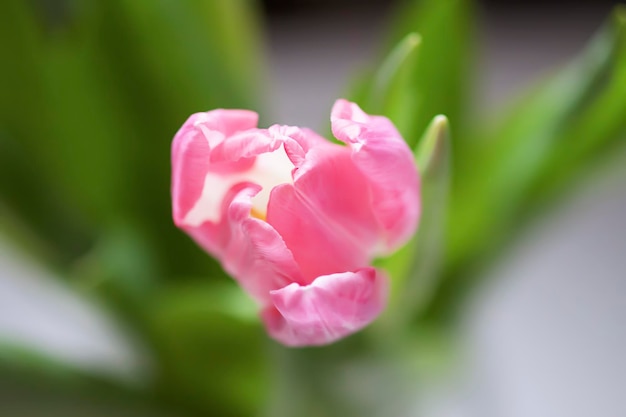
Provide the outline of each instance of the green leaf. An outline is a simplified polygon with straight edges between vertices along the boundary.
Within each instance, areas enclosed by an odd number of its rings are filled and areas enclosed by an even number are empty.
[[[504,121],[493,129],[476,133],[475,147],[462,154],[456,166],[448,227],[446,268],[442,287],[429,311],[431,317],[445,317],[459,304],[458,298],[467,291],[486,264],[499,253],[528,220],[567,188],[576,184],[576,179],[617,146],[623,146],[626,123],[626,99],[624,78],[626,53],[625,49],[624,10],[618,7],[611,21],[592,41],[582,55],[554,76],[541,84],[508,113]]]
[[[452,220],[450,241],[452,261],[467,255],[469,247],[477,247],[475,236],[481,235],[485,244],[494,241],[488,237],[493,233],[501,233],[524,203],[529,187],[544,180],[539,174],[544,166],[548,167],[555,163],[559,164],[564,151],[568,152],[575,144],[563,138],[564,133],[580,123],[580,117],[594,107],[592,103],[603,95],[619,96],[620,91],[606,83],[607,74],[614,70],[618,75],[620,68],[614,67],[622,35],[618,26],[613,25],[600,34],[588,47],[586,53],[541,87],[528,99],[514,108],[503,124],[492,132],[481,134],[484,138],[481,148],[469,155],[460,163],[452,208]],[[618,107],[602,109],[608,115],[620,111]],[[600,138],[596,133],[586,138]],[[595,118],[596,125],[603,120]]]
[[[451,164],[450,157],[450,139],[448,119],[444,116],[438,115],[432,121],[419,143],[416,152],[416,161],[421,174],[421,213],[418,231],[408,244],[391,256],[378,262],[378,265],[388,271],[392,280],[392,299],[388,314],[386,314],[387,322],[394,326],[403,326],[424,306],[431,296],[440,272],[443,255],[445,221]]]
[[[255,415],[267,394],[266,350],[268,339],[257,318],[255,306],[233,282],[213,283],[204,279],[184,284],[171,285],[153,297],[149,310],[161,367],[157,380],[157,393],[172,402],[189,404],[208,415],[238,416],[243,415]]]
[[[364,98],[368,111],[375,114],[383,114],[392,120],[400,132],[404,135],[410,134],[415,114],[418,104],[415,100],[417,96],[411,93],[409,86],[410,76],[416,62],[421,39],[417,33],[410,33],[402,39],[390,53],[376,73],[370,90],[366,98]]]
[[[445,114],[458,131],[464,130],[467,114],[467,99],[469,83],[472,73],[472,56],[474,40],[474,25],[473,2],[469,0],[412,0],[399,7],[391,27],[392,31],[391,44],[395,44],[407,33],[413,32],[419,33],[422,39],[419,50],[419,62],[413,66],[405,88],[411,96],[411,101],[417,105],[411,111],[411,130],[403,133],[410,145],[414,145],[431,120],[438,114]]]
[[[154,251],[159,264],[151,267],[163,276],[194,275],[204,271],[212,275],[220,275],[217,265],[172,225],[169,185],[170,144],[175,131],[189,114],[218,107],[255,107],[258,77],[263,67],[259,60],[258,27],[251,2],[245,0],[221,1],[160,2],[119,0],[90,2],[68,2],[53,19],[32,3],[8,0],[8,6],[0,17],[0,26],[5,34],[0,41],[0,52],[16,65],[0,67],[0,78],[5,96],[0,117],[0,159],[7,174],[0,183],[0,197],[23,223],[61,252],[59,256],[66,265],[86,253],[101,233],[129,224]]]
[[[444,173],[447,175],[449,154],[448,156],[450,143],[449,124],[447,117],[443,115],[437,115],[432,121],[426,130],[415,151],[416,163],[422,175],[426,178],[438,177]]]
[[[105,294],[110,298],[116,293],[129,304],[140,304],[150,297],[158,284],[160,275],[158,268],[160,262],[154,249],[139,230],[131,223],[119,223],[101,233],[91,250],[81,257],[75,260],[70,271],[72,282],[77,288],[90,293]]]
[[[166,416],[171,414],[165,412],[170,406],[152,400],[148,381],[108,376],[101,370],[96,371],[83,369],[64,360],[57,359],[43,352],[36,346],[28,346],[16,341],[4,339],[0,341],[0,415],[14,416],[104,416],[108,415],[149,416]]]
[[[175,414],[169,405],[151,401],[149,392],[119,385],[109,381],[96,378],[48,363],[43,359],[25,351],[0,345],[0,415],[26,417],[104,417],[113,415],[131,417],[154,417],[181,416],[179,408]],[[16,356],[22,357],[22,362],[14,362]],[[5,361],[10,354],[11,362]],[[27,360],[28,364],[23,363]]]
[[[541,201],[548,199],[579,175],[585,175],[591,169],[596,168],[593,161],[613,151],[617,146],[624,146],[626,142],[626,7],[618,6],[613,16],[612,31],[615,37],[615,42],[611,68],[606,75],[598,92],[577,115],[565,126],[560,134],[554,150],[545,162],[536,176],[538,180],[532,186],[529,199]]]
[[[45,256],[45,261],[58,266],[85,250],[89,245],[92,232],[84,217],[72,204],[64,190],[59,189],[53,176],[45,168],[44,158],[51,158],[52,155],[43,156],[43,149],[49,141],[50,132],[46,125],[47,103],[43,90],[42,69],[45,65],[45,46],[38,22],[28,2],[8,0],[3,5],[3,12],[0,16],[0,55],[12,64],[0,66],[0,88],[3,92],[3,98],[0,102],[0,204],[22,231],[27,231],[30,242],[37,241],[39,248],[48,247],[44,251],[36,250],[37,254]]]
[[[111,82],[118,87],[120,94],[119,104],[125,106],[125,113],[133,118],[135,135],[127,140],[131,172],[127,177],[130,189],[134,190],[132,221],[140,224],[140,229],[155,246],[160,264],[158,269],[164,276],[221,275],[221,269],[200,249],[172,225],[169,183],[170,171],[169,166],[171,141],[175,132],[189,114],[214,108],[253,108],[257,101],[257,81],[263,68],[259,55],[257,23],[249,1],[241,0],[229,2],[196,0],[188,2],[164,1],[164,2],[116,0],[101,4],[104,28],[98,40],[103,58],[111,64]]]

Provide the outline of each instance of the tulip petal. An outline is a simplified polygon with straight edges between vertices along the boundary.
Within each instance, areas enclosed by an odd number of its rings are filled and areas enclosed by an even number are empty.
[[[293,185],[289,184],[278,186],[272,191],[269,202],[267,220],[281,235],[293,254],[306,280],[310,282],[317,277],[341,271],[353,270],[369,264],[380,242],[381,230],[371,207],[367,181],[351,160],[350,152],[347,148],[336,145],[328,145],[322,148],[318,147],[312,149],[307,153],[305,162],[299,167],[294,175],[295,181]]]
[[[281,288],[293,282],[305,283],[292,254],[279,234],[268,223],[250,216],[253,196],[261,190],[257,184],[243,183],[235,186],[229,191],[223,203],[223,219],[217,224],[206,222],[196,227],[185,226],[184,230],[201,246],[220,259],[225,270],[256,300],[264,306],[269,303],[270,291]]]
[[[235,110],[216,110],[211,112],[192,115],[178,132],[172,146],[172,189],[174,220],[177,225],[188,233],[198,244],[221,261],[224,267],[253,297],[264,305],[268,303],[270,290],[281,288],[292,282],[304,282],[291,253],[280,236],[270,225],[259,219],[251,218],[250,214],[253,202],[260,204],[265,213],[270,190],[277,184],[291,181],[291,171],[293,167],[281,146],[281,141],[256,128],[257,116],[254,112]]]
[[[369,116],[355,104],[341,99],[336,101],[331,113],[331,123],[332,131],[336,138],[348,144],[352,150],[352,158],[355,164],[367,178],[372,191],[372,205],[378,219],[386,232],[387,250],[391,251],[407,241],[414,232],[420,214],[419,189],[419,179],[412,152],[390,120],[382,116]]]
[[[250,128],[243,131],[234,131],[228,118],[220,124],[214,117],[210,117],[214,111],[193,116],[183,127],[175,139],[173,147],[173,191],[174,221],[179,226],[198,226],[207,221],[214,223],[220,222],[222,200],[233,185],[244,182],[251,182],[261,185],[262,190],[254,200],[254,209],[263,216],[266,214],[270,191],[275,185],[292,182],[291,172],[294,167],[282,147],[283,138],[269,134],[267,129]],[[229,136],[218,130],[211,130],[213,126],[229,132]],[[229,115],[227,110],[219,110],[218,115]]]
[[[256,127],[258,116],[255,112],[244,110],[227,110],[219,109],[204,113],[197,113],[190,116],[176,134],[172,144],[172,182],[173,216],[176,224],[181,225],[188,213],[194,206],[200,197],[204,187],[205,177],[211,168],[210,161],[211,149],[230,135],[236,132]],[[230,169],[246,169],[241,164],[237,166],[231,166]]]
[[[262,317],[271,336],[285,345],[292,346],[322,345],[332,343],[361,329],[373,321],[383,311],[387,297],[387,276],[373,268],[365,268],[352,272],[339,273],[318,277],[310,285],[302,286],[294,283],[270,293],[274,305],[269,307],[262,312]]]

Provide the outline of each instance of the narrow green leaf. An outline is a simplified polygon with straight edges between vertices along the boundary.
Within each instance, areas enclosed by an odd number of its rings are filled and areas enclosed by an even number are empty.
[[[448,150],[444,148],[449,146],[449,123],[447,117],[442,115],[437,115],[433,120],[427,129],[415,152],[416,158],[416,162],[423,176],[427,178],[435,176],[443,170],[447,170],[443,167],[447,164]]]
[[[614,57],[612,67],[606,77],[604,85],[598,93],[563,130],[560,134],[554,150],[539,171],[528,198],[532,200],[544,201],[564,187],[578,175],[585,175],[591,169],[595,169],[594,160],[602,157],[619,146],[626,146],[626,7],[618,6],[613,16],[613,30],[615,39]]]
[[[533,183],[542,181],[538,173],[553,160],[558,162],[565,150],[573,145],[570,141],[562,141],[563,133],[579,122],[581,116],[602,91],[612,95],[619,95],[619,91],[604,82],[614,65],[620,35],[613,24],[597,36],[587,49],[586,53],[541,87],[527,100],[513,110],[502,126],[491,132],[479,134],[485,138],[480,149],[466,156],[459,165],[452,207],[450,234],[450,256],[453,263],[466,256],[472,256],[477,248],[475,236],[480,235],[485,244],[495,243],[495,235],[508,230],[507,224],[522,205],[526,194]],[[594,133],[588,137],[598,137]]]
[[[411,114],[412,120],[411,130],[403,133],[410,144],[414,145],[431,120],[438,114],[445,114],[456,128],[460,130],[464,129],[467,115],[467,97],[472,74],[472,56],[474,41],[474,24],[473,1],[469,0],[411,0],[400,5],[390,28],[392,30],[391,45],[395,44],[409,32],[419,33],[423,41],[419,49],[419,63],[413,66],[405,87],[412,96],[412,100],[418,104]]]
[[[372,95],[373,106],[384,101],[386,95],[400,72],[402,67],[407,61],[410,55],[416,51],[421,42],[421,38],[419,34],[415,33],[409,33],[395,47],[381,66],[375,77]]]
[[[430,297],[440,272],[444,243],[444,232],[451,163],[450,158],[450,139],[448,119],[444,116],[438,115],[433,120],[424,134],[416,150],[416,161],[421,173],[421,214],[419,227],[416,234],[408,244],[395,254],[384,260],[379,261],[378,265],[387,270],[392,277],[392,300],[388,317],[396,325],[407,322],[416,312],[422,308]]]
[[[410,129],[417,106],[414,100],[416,96],[411,93],[407,84],[411,71],[415,64],[421,41],[420,35],[413,33],[409,33],[400,41],[383,62],[375,75],[371,89],[366,101],[366,109],[375,114],[383,114],[391,119],[396,125],[402,134],[410,133]]]
[[[445,275],[441,289],[429,310],[429,316],[445,317],[458,302],[458,298],[470,288],[473,280],[495,253],[501,251],[521,227],[548,202],[560,194],[601,157],[624,142],[626,103],[625,80],[625,40],[623,9],[617,8],[613,18],[591,42],[582,54],[557,74],[540,85],[524,100],[510,111],[504,122],[491,131],[483,131],[476,134],[475,147],[461,155],[456,167],[448,227]]]

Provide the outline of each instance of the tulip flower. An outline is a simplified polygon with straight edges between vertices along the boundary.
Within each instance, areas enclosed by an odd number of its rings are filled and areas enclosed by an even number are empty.
[[[419,215],[419,179],[412,152],[388,118],[366,114],[356,104],[340,99],[334,105],[331,115],[332,132],[344,145],[330,142],[309,129],[275,124],[267,129],[257,128],[258,115],[252,111],[220,109],[191,115],[175,136],[172,146],[172,189],[174,222],[210,254],[219,260],[225,269],[260,306],[260,314],[269,334],[275,339],[288,346],[321,345],[331,343],[363,328],[378,316],[386,305],[388,280],[384,272],[370,266],[374,258],[387,255],[402,246],[415,232]]]

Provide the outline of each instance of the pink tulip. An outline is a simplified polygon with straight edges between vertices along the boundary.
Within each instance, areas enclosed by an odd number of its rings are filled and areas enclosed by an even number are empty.
[[[310,130],[291,126],[274,125],[267,129],[257,129],[257,113],[244,110],[217,110],[192,115],[176,134],[172,147],[172,189],[174,222],[209,253],[221,261],[224,268],[261,306],[261,316],[270,335],[285,345],[299,346],[328,344],[359,330],[374,320],[384,308],[387,297],[387,278],[385,273],[370,266],[375,257],[388,255],[407,241],[415,231],[419,215],[419,178],[412,153],[392,123],[385,117],[367,115],[354,103],[339,99],[331,110],[332,133],[347,146],[331,143]]]

